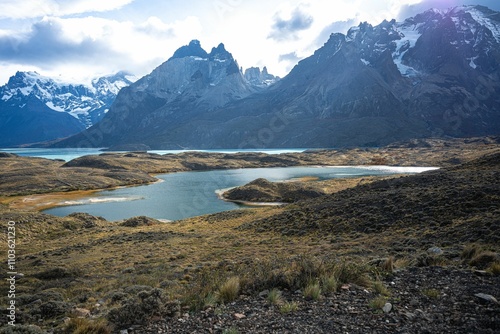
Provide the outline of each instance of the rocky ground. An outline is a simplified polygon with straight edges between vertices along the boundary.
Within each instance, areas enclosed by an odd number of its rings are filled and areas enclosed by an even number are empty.
[[[232,333],[331,333],[498,333],[500,329],[500,305],[492,296],[500,296],[500,276],[490,276],[466,270],[433,266],[422,268],[408,268],[384,277],[383,281],[388,287],[387,296],[382,299],[382,308],[371,305],[377,298],[378,294],[365,288],[350,284],[342,286],[339,292],[331,293],[316,300],[309,300],[303,297],[303,291],[283,291],[281,301],[275,305],[269,301],[269,290],[262,291],[258,297],[242,296],[232,303],[217,307],[211,307],[196,313],[185,313],[174,319],[152,323],[146,328],[131,329],[128,333]],[[283,312],[283,305],[296,302],[298,310]]]
[[[149,182],[156,180],[149,173],[197,169],[304,164],[404,164],[441,166],[440,170],[349,186],[340,191],[285,206],[237,210],[166,223],[145,217],[135,217],[118,223],[84,214],[56,217],[29,210],[0,205],[0,221],[16,223],[16,269],[21,275],[16,279],[17,327],[0,327],[0,333],[381,333],[500,333],[500,260],[499,256],[500,206],[500,154],[497,142],[491,138],[463,141],[418,141],[392,147],[368,150],[324,151],[274,156],[249,153],[234,155],[195,153],[160,156],[141,153],[107,154],[65,162],[7,156],[0,157],[2,194],[44,193],[59,190],[69,190],[83,181],[89,187],[122,185],[132,181]],[[6,233],[0,236],[0,250],[7,251]],[[2,291],[8,290],[5,271],[0,284]],[[1,297],[2,305],[9,301],[5,295]]]

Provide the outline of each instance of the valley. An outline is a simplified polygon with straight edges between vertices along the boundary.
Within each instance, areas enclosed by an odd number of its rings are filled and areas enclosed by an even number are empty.
[[[26,195],[58,189],[49,183],[54,174],[71,180],[73,175],[85,175],[87,182],[77,182],[89,189],[141,180],[150,173],[265,165],[336,164],[359,165],[380,162],[384,159],[406,159],[408,165],[440,166],[439,170],[414,175],[354,182],[315,199],[298,201],[286,206],[235,210],[166,223],[146,217],[138,217],[112,222],[92,215],[75,213],[63,218],[3,204],[0,212],[1,220],[16,222],[17,272],[23,273],[16,281],[19,304],[18,321],[37,333],[34,326],[67,334],[76,328],[117,332],[126,329],[128,333],[191,332],[239,330],[243,332],[290,331],[318,333],[348,329],[359,334],[369,328],[377,332],[391,332],[395,329],[453,331],[469,328],[485,333],[499,327],[498,304],[479,298],[476,294],[498,296],[498,198],[500,191],[497,179],[500,144],[492,137],[463,140],[428,140],[375,149],[287,153],[273,156],[257,153],[232,154],[191,152],[164,156],[135,152],[82,157],[66,163],[38,158],[2,157],[0,161],[11,169],[37,170],[36,174],[20,173],[30,188],[22,189]],[[2,182],[3,190],[19,195],[19,189]],[[318,289],[318,294],[308,295],[310,289]],[[382,311],[388,302],[392,310]]]

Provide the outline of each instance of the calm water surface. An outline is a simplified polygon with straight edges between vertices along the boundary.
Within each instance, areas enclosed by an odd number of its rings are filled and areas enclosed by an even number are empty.
[[[40,157],[50,159],[58,159],[66,161],[69,161],[76,158],[87,155],[97,155],[103,153],[102,148],[5,148],[0,150],[0,152],[4,152],[13,153],[22,156]],[[270,149],[254,150],[250,149],[246,150],[228,149],[221,149],[219,150],[199,150],[197,151],[206,152],[231,153],[244,152],[261,152],[269,154],[276,154],[296,152],[302,152],[306,149]],[[161,154],[188,152],[196,150],[151,150],[147,152]]]
[[[315,176],[321,179],[352,177],[367,175],[387,175],[397,173],[416,173],[431,169],[430,168],[408,167],[388,167],[379,166],[375,167],[299,167],[242,169],[176,173],[157,176],[162,182],[144,186],[131,187],[108,191],[103,191],[94,197],[63,203],[67,205],[47,210],[45,212],[53,215],[64,216],[74,212],[84,212],[98,216],[102,216],[109,220],[118,220],[143,215],[159,219],[176,220],[189,217],[235,209],[241,207],[236,204],[220,200],[216,194],[217,190],[243,185],[257,178],[265,178],[271,181],[281,181],[306,176]]]

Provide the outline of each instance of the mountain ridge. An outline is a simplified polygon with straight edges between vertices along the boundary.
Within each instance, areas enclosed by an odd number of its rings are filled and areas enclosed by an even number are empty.
[[[263,86],[267,86],[278,79],[266,72],[267,76],[261,77],[268,82],[251,82],[246,79],[237,62],[221,42],[208,53],[202,49],[199,41],[193,40],[188,45],[180,47],[167,61],[126,89],[122,89],[118,95],[117,100],[104,120],[86,132],[69,139],[78,146],[94,145],[101,146],[102,139],[112,133],[111,145],[119,145],[124,144],[129,147],[141,142],[143,134],[156,135],[165,129],[160,125],[167,117],[171,125],[181,125],[191,118],[204,112],[214,110],[234,101],[241,99],[261,90]],[[123,142],[124,135],[130,137],[133,142]],[[134,131],[133,128],[149,130]]]
[[[374,26],[365,22],[349,30],[346,35],[338,33],[332,34],[327,42],[312,55],[300,61],[287,76],[265,89],[250,88],[232,56],[222,71],[221,62],[195,56],[170,59],[130,88],[138,92],[154,91],[141,97],[117,96],[115,108],[104,118],[106,132],[96,126],[75,137],[56,145],[61,146],[81,145],[106,146],[129,144],[144,144],[153,148],[231,148],[380,146],[406,139],[437,136],[462,137],[498,134],[500,127],[500,42],[500,14],[481,6],[461,6],[445,11],[429,10],[400,22],[393,20]],[[172,83],[169,93],[155,83],[173,82],[171,76],[185,70],[180,77],[184,80]],[[210,74],[199,66],[203,62],[211,63],[219,72]],[[117,105],[125,106],[133,101],[134,108],[121,108]],[[88,138],[99,138],[93,142],[86,142]],[[180,86],[183,92],[172,92]]]
[[[120,72],[94,79],[90,84],[80,84],[68,83],[33,72],[24,72],[18,71],[6,84],[0,87],[0,128],[4,130],[0,136],[0,146],[18,145],[60,138],[75,134],[93,125],[103,118],[120,89],[132,83],[135,78],[127,72]]]

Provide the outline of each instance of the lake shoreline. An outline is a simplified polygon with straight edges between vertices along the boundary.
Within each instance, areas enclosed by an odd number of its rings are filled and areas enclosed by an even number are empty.
[[[12,181],[0,183],[1,203],[17,202],[12,208],[43,210],[58,205],[54,198],[63,200],[86,197],[101,191],[156,183],[159,179],[155,176],[177,172],[219,170],[225,169],[275,167],[314,166],[375,166],[379,165],[398,166],[436,166],[443,167],[455,165],[483,154],[497,150],[500,146],[493,138],[480,138],[478,139],[428,140],[422,145],[394,145],[382,148],[360,148],[337,150],[322,150],[298,153],[286,153],[274,155],[252,152],[226,154],[222,153],[190,152],[162,155],[139,152],[117,153],[108,153],[92,156],[85,156],[66,162],[46,159],[15,156],[0,158],[0,177]],[[36,200],[30,200],[29,195],[37,195]],[[253,205],[243,200],[244,205]]]

